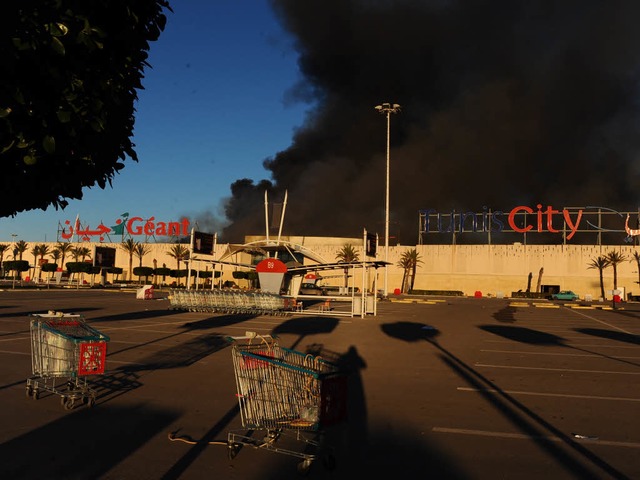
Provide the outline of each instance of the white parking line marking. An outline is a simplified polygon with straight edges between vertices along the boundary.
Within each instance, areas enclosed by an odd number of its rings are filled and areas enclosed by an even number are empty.
[[[170,348],[175,347],[180,344],[159,343],[152,341],[154,343],[145,344],[147,343],[141,344],[138,340],[138,342],[127,341],[115,340],[110,340],[109,345],[115,344],[136,345],[140,347],[168,347]]]
[[[498,350],[484,349],[480,352],[500,353],[511,354],[534,355],[556,356],[579,357],[591,357],[600,358],[603,356],[599,354],[589,354],[563,353],[541,352],[516,351],[508,350]],[[640,359],[640,357],[634,356],[629,357],[617,356],[608,356],[608,358],[615,359]]]
[[[479,430],[463,429],[440,427],[434,427],[432,431],[440,433],[445,433],[469,435],[488,437],[525,440],[542,439],[557,442],[564,442],[567,440],[554,436],[535,436],[517,433],[499,432]],[[576,442],[602,445],[618,447],[640,448],[640,443],[630,442],[625,442],[609,441],[598,439],[585,439],[571,438]]]
[[[562,345],[564,346],[578,346],[581,348],[589,347],[592,348],[606,348],[629,349],[640,349],[640,346],[618,345],[588,344],[584,344],[573,343],[569,344]],[[512,340],[484,340],[485,344],[486,343],[514,344]]]
[[[185,320],[177,322],[163,322],[130,326],[120,327],[104,327],[98,328],[97,322],[92,324],[92,326],[98,329],[102,332],[121,330],[144,331],[148,331],[146,330],[139,330],[147,327],[161,326],[184,325],[195,322],[183,321]],[[254,324],[278,325],[282,322],[270,321],[259,321],[249,320],[245,322],[245,325]],[[195,329],[190,329],[191,331],[196,330],[205,330],[201,329],[193,328]],[[219,327],[223,328],[226,326],[222,325]],[[184,329],[189,330],[188,326]],[[157,332],[160,333],[168,333],[166,332]],[[153,332],[152,330],[148,330],[149,331]]]
[[[478,367],[511,369],[534,370],[550,371],[569,372],[585,373],[608,374],[633,375],[640,375],[640,372],[633,372],[611,371],[590,370],[572,369],[549,368],[539,367],[511,366],[504,365],[500,365],[484,364],[476,363],[474,366]]]
[[[622,328],[616,326],[604,321],[595,318],[591,316],[581,312],[573,310],[570,310],[573,312],[578,315],[580,315],[596,322],[625,333],[632,335],[632,333]]]
[[[30,356],[31,354],[29,353],[12,351],[0,350],[0,353],[7,354],[23,355],[27,355]]]
[[[570,398],[593,400],[604,400],[617,401],[636,402],[640,402],[640,398],[620,397],[613,397],[571,394],[549,393],[539,392],[517,391],[491,389],[464,387],[458,387],[457,391],[480,392],[503,393],[513,395],[517,395],[540,396],[547,397]]]
[[[22,337],[17,337],[6,339],[1,339],[0,342],[8,342],[20,340],[30,339],[32,337],[28,336],[20,336]]]

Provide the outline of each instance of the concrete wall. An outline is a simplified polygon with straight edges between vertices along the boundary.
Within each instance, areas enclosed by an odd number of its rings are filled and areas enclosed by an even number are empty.
[[[574,290],[582,299],[587,294],[598,300],[600,296],[599,270],[588,268],[592,261],[599,256],[603,256],[612,251],[616,251],[628,259],[617,266],[617,285],[628,293],[640,294],[638,283],[638,265],[634,257],[634,252],[640,253],[640,246],[556,245],[535,245],[513,244],[509,245],[439,245],[389,246],[389,262],[393,264],[388,271],[388,287],[390,293],[401,287],[403,272],[397,265],[403,253],[416,248],[422,262],[418,265],[414,288],[424,290],[460,290],[466,295],[473,295],[478,290],[484,295],[495,296],[500,292],[509,297],[512,292],[527,290],[528,274],[532,273],[531,290],[535,292],[540,269],[543,268],[541,285],[557,285],[562,289]],[[357,247],[362,260],[362,239],[332,239],[328,242],[321,238],[287,237],[290,242],[302,244],[321,254],[330,261],[335,261],[335,255],[346,242]],[[613,270],[610,266],[603,273],[605,295],[609,298],[613,286]],[[377,271],[379,288],[383,288],[383,269]],[[377,260],[384,260],[384,247],[378,247]],[[362,277],[356,277],[356,285],[360,285]]]
[[[628,260],[618,265],[618,288],[623,287],[626,293],[640,294],[638,283],[638,266],[634,258],[634,252],[640,253],[640,246],[553,245],[515,245],[440,245],[390,246],[389,251],[388,288],[390,293],[401,286],[403,271],[397,265],[404,252],[416,248],[422,262],[418,266],[414,288],[426,290],[460,290],[466,295],[472,295],[477,291],[494,296],[501,292],[508,297],[515,291],[527,289],[528,273],[532,273],[531,290],[535,292],[540,268],[544,268],[541,284],[546,285],[559,285],[561,289],[570,289],[582,297],[589,294],[595,299],[600,298],[599,271],[588,267],[592,260],[613,250],[625,256]],[[355,247],[363,259],[362,239],[351,238],[294,237],[290,236],[282,239],[311,249],[329,262],[336,262],[336,255],[343,245],[349,243]],[[153,266],[153,259],[157,260],[158,268],[164,264],[173,270],[177,267],[176,260],[167,255],[173,244],[165,243],[149,243],[150,251],[143,259],[143,266]],[[124,270],[121,280],[128,278],[129,259],[118,243],[102,243],[98,245],[117,248],[116,265]],[[605,292],[613,290],[613,270],[610,266],[604,272]],[[32,241],[22,257],[33,265],[35,260],[29,251],[37,244]],[[342,285],[344,281],[337,270],[334,278],[327,279],[326,283]],[[225,266],[223,280],[233,280],[231,273],[235,267]],[[377,288],[383,288],[383,269],[377,269]],[[362,275],[356,270],[353,280],[356,286],[362,286]],[[374,272],[370,272],[366,285],[372,289]],[[384,248],[379,246],[377,260],[384,260]],[[4,254],[4,260],[12,260],[11,247]],[[190,267],[205,271],[206,265],[202,263]],[[97,244],[84,242],[79,245],[91,248]],[[237,261],[248,262],[248,257],[238,256]],[[133,267],[139,266],[139,260],[134,256]],[[53,249],[57,243],[48,242],[49,250]],[[218,245],[218,253],[227,245]],[[68,255],[65,261],[73,261]]]
[[[436,289],[461,290],[467,295],[473,295],[476,290],[485,295],[495,295],[501,291],[506,297],[519,290],[526,291],[529,273],[532,273],[531,292],[536,290],[539,272],[543,268],[541,285],[559,285],[561,289],[572,290],[582,297],[589,294],[595,299],[600,298],[599,270],[588,268],[592,260],[613,250],[625,256],[627,260],[617,266],[617,288],[624,287],[626,292],[640,293],[638,286],[638,266],[634,258],[634,252],[640,252],[638,247],[628,246],[557,245],[431,245],[416,247],[422,261],[418,268],[414,289]],[[604,269],[605,296],[611,297],[608,291],[613,290],[613,268]],[[389,260],[397,264],[403,252],[415,247],[391,247]],[[389,284],[391,290],[402,283],[401,273],[395,268]]]

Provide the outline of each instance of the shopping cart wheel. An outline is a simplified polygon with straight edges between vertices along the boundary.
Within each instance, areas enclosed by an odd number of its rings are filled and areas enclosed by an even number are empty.
[[[33,390],[31,386],[27,386],[26,389],[26,397],[29,398],[32,396],[33,392]]]
[[[72,397],[63,396],[61,399],[61,402],[65,409],[66,410],[70,410],[74,407],[75,401],[76,400]]]
[[[228,443],[228,447],[227,451],[229,460],[233,460],[235,458],[239,451],[239,445],[234,443]]]
[[[32,397],[34,400],[38,400],[39,398],[39,390],[37,389],[33,389],[32,393]]]
[[[267,435],[263,437],[263,443],[266,444],[272,444],[276,442],[277,442],[281,435],[282,430],[281,432],[280,428],[275,430],[269,430],[267,431]]]
[[[304,476],[308,475],[312,464],[312,460],[310,459],[305,459],[297,465],[297,471],[300,475]]]
[[[90,408],[94,407],[96,401],[94,396],[90,395],[90,396],[83,397],[83,402]]]

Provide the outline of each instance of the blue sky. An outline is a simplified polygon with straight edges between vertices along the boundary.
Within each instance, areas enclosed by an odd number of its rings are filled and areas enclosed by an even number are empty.
[[[164,222],[177,222],[183,215],[193,219],[209,211],[222,219],[220,201],[230,195],[229,187],[236,179],[249,178],[257,181],[269,177],[261,161],[290,146],[295,128],[302,125],[308,105],[287,102],[287,92],[299,79],[296,56],[290,39],[280,27],[266,0],[173,0],[165,31],[159,40],[151,44],[149,61],[153,68],[147,69],[143,83],[145,90],[139,92],[134,137],[139,163],[127,159],[124,169],[114,177],[113,187],[84,189],[84,199],[71,201],[65,210],[46,209],[19,213],[14,217],[0,218],[0,244],[22,239],[28,242],[57,241],[58,226],[79,216],[82,223],[94,228],[101,223],[110,227],[123,213]]]

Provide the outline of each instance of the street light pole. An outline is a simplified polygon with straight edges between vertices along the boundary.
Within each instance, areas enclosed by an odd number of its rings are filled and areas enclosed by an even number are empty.
[[[12,283],[12,289],[15,289],[15,279],[16,273],[14,270],[14,273]],[[17,234],[11,234],[13,243],[15,244],[15,239],[17,236]],[[14,253],[13,257],[14,263],[15,261],[15,253]],[[3,274],[4,276],[4,272],[3,270]],[[14,244],[14,248],[15,249],[15,246]],[[14,252],[16,251],[14,250]]]
[[[389,212],[390,208],[389,203],[390,160],[390,117],[391,113],[398,113],[401,107],[399,104],[384,103],[374,107],[381,113],[386,115],[387,122],[386,151],[386,185],[385,208],[385,262],[388,262],[389,240]],[[388,268],[385,264],[384,275],[384,295],[386,299],[388,296]]]

